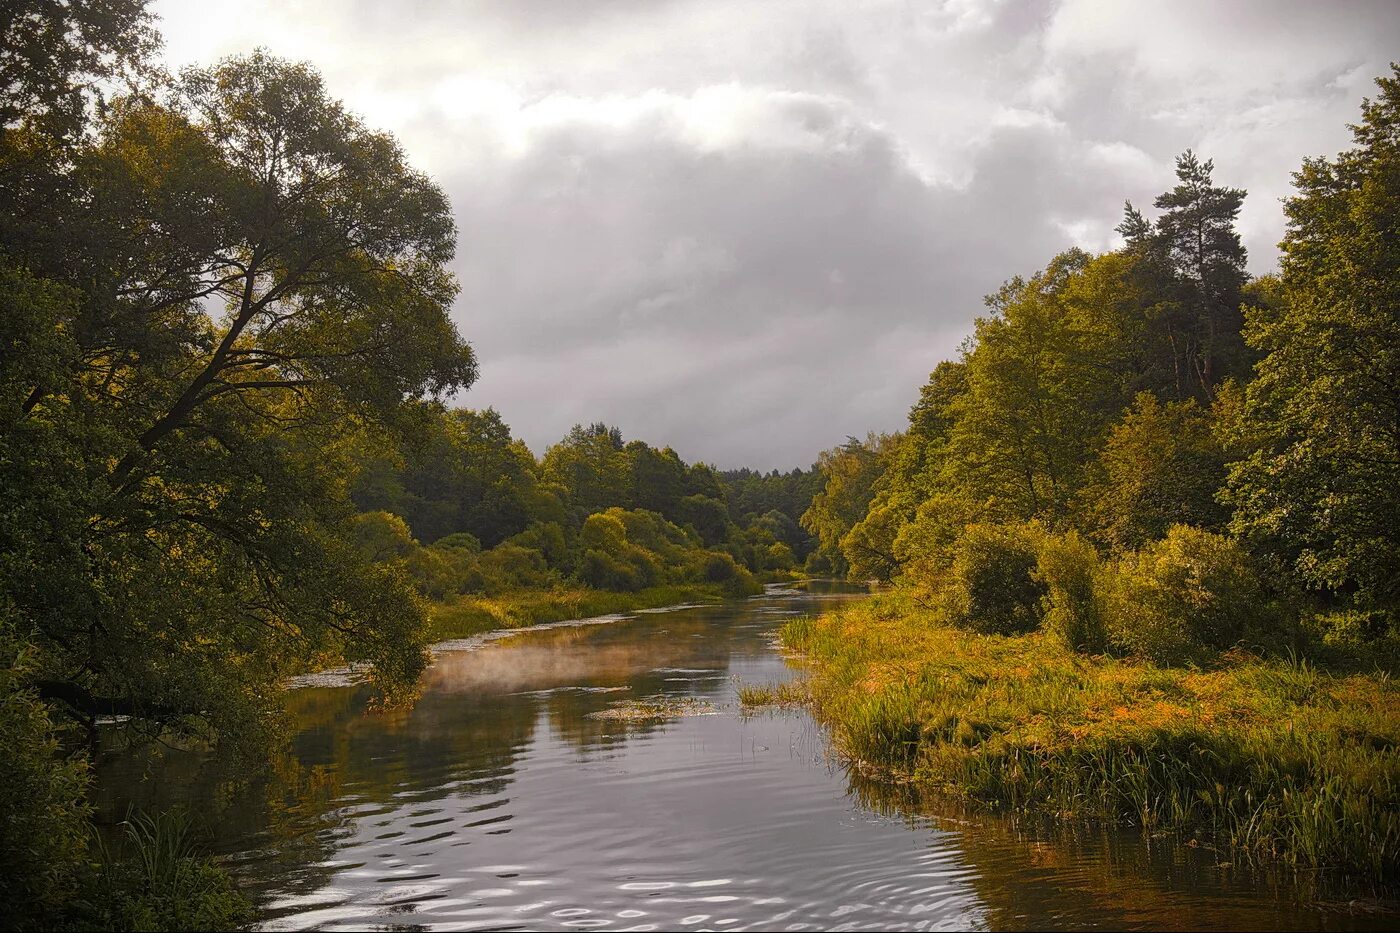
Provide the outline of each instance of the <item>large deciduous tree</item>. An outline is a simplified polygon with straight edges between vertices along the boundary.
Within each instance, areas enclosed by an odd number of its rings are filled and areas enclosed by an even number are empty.
[[[7,273],[4,287],[26,311],[7,323],[6,342],[37,348],[24,364],[5,367],[1,462],[8,496],[0,507],[0,585],[33,635],[35,684],[85,722],[115,712],[166,728],[246,734],[268,719],[273,682],[307,659],[328,653],[372,661],[384,688],[408,687],[422,667],[422,609],[398,569],[365,561],[346,536],[353,439],[365,432],[393,432],[408,401],[457,390],[474,380],[475,360],[447,317],[457,287],[447,270],[456,234],[445,197],[431,181],[409,168],[392,137],[369,130],[328,96],[313,70],[259,53],[187,72],[167,90],[117,99],[66,169],[83,211],[63,216],[60,250],[45,245],[10,256],[33,271]]]
[[[1252,313],[1247,332],[1250,343],[1263,354],[1247,396],[1246,415],[1262,448],[1234,467],[1228,493],[1236,509],[1234,528],[1265,550],[1279,555],[1310,585],[1394,615],[1400,610],[1400,65],[1378,81],[1381,94],[1363,104],[1361,122],[1352,128],[1355,146],[1332,159],[1309,159],[1295,176],[1297,194],[1286,202],[1288,229],[1282,245],[1282,304]]]

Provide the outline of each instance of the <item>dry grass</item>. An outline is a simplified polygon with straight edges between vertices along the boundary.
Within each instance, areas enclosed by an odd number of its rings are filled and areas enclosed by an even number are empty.
[[[1301,661],[1226,655],[1215,669],[1164,668],[1137,661],[1078,655],[1044,634],[1009,637],[976,635],[942,626],[932,615],[894,597],[870,600],[817,619],[797,619],[784,628],[784,641],[811,659],[813,702],[843,752],[866,765],[940,790],[997,805],[1101,816],[1189,833],[1242,857],[1278,858],[1299,867],[1349,873],[1381,886],[1395,886],[1400,877],[1400,690],[1385,672],[1332,674]]]

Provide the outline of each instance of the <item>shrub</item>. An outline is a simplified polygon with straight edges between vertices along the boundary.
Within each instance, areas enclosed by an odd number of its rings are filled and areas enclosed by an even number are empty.
[[[1099,555],[1092,545],[1075,531],[1061,535],[1047,535],[1041,540],[1035,575],[1047,590],[1044,599],[1045,628],[1073,650],[1089,654],[1102,653],[1107,646],[1108,636],[1098,589],[1101,570]]]
[[[552,567],[558,567],[566,558],[566,540],[561,524],[554,522],[534,522],[522,532],[509,539],[508,543],[539,550]]]
[[[1110,639],[1116,647],[1162,664],[1200,661],[1214,652],[1232,647],[1245,636],[1259,631],[1264,617],[1264,595],[1248,555],[1233,539],[1188,526],[1173,526],[1165,538],[1117,562],[1105,579],[1105,603]]]
[[[482,549],[481,542],[473,535],[467,532],[457,532],[438,539],[430,545],[434,549],[458,553],[479,553]]]
[[[813,550],[808,556],[804,564],[804,573],[815,576],[830,576],[837,570],[830,556],[818,550]]]
[[[420,594],[430,598],[441,599],[459,591],[466,575],[463,563],[455,558],[453,551],[419,547],[413,550],[405,560],[406,568]]]
[[[696,582],[721,584],[725,594],[733,597],[752,595],[762,591],[762,587],[745,567],[740,566],[729,553],[722,552],[704,552],[696,565],[688,574]]]
[[[624,545],[618,554],[612,554],[597,548],[589,548],[584,552],[579,565],[578,575],[581,582],[596,588],[624,592],[634,592],[655,584],[659,576],[659,568],[654,559],[645,550],[632,546]]]
[[[974,524],[968,526],[958,543],[945,596],[950,620],[958,626],[982,633],[1007,635],[1034,631],[1041,622],[1046,587],[1036,575],[1037,558],[1036,543],[1037,531],[1033,526],[1015,525]]]
[[[780,542],[769,545],[764,551],[762,563],[763,569],[774,570],[792,570],[796,563],[794,553],[789,546]]]
[[[86,800],[88,772],[86,761],[61,754],[55,727],[44,704],[22,683],[32,662],[30,651],[17,636],[0,607],[0,712],[0,903],[13,918],[31,918],[36,928],[42,927],[41,919],[70,899],[74,872],[79,868],[86,846],[88,807]]]
[[[477,565],[486,582],[488,592],[496,593],[514,589],[546,586],[556,581],[543,554],[537,550],[510,543],[503,543],[479,555]]]
[[[126,835],[117,858],[105,851],[98,871],[88,879],[83,903],[72,919],[79,928],[130,930],[183,931],[224,930],[240,928],[252,919],[251,905],[238,891],[228,873],[199,853],[189,819],[183,813],[169,812],[153,817],[133,815],[125,822]]]

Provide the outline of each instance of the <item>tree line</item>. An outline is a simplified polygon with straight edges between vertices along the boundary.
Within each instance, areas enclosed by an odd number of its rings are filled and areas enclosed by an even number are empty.
[[[1334,158],[1307,159],[1295,175],[1278,273],[1251,277],[1236,223],[1246,192],[1216,183],[1213,164],[1188,150],[1176,161],[1176,183],[1145,212],[1128,203],[1120,227],[1124,246],[1100,255],[1069,249],[1032,276],[1011,278],[993,295],[959,356],[935,367],[901,433],[850,440],[819,459],[824,484],[802,519],[827,559],[854,577],[889,581],[967,629],[1007,634],[1048,627],[1082,650],[1133,652],[1164,663],[1198,661],[1234,645],[1295,646],[1308,632],[1324,641],[1394,642],[1400,617],[1400,188],[1400,71],[1394,65],[1352,129],[1354,146]]]
[[[446,402],[476,381],[477,359],[448,314],[459,290],[450,270],[457,230],[443,190],[409,164],[398,142],[347,112],[312,68],[259,51],[168,75],[155,62],[160,40],[143,0],[22,1],[0,12],[0,656],[0,893],[5,927],[226,928],[247,915],[229,880],[188,852],[186,833],[161,821],[131,824],[134,835],[179,859],[105,859],[90,832],[89,760],[102,735],[209,744],[256,762],[282,732],[279,685],[288,675],[329,663],[364,662],[384,702],[410,698],[424,666],[432,597],[573,582],[624,590],[672,579],[703,580],[737,593],[753,590],[755,573],[782,571],[806,557],[811,540],[794,522],[805,505],[787,494],[806,480],[744,475],[738,483],[601,425],[578,427],[538,461],[493,411],[450,410]]]
[[[686,464],[672,448],[655,448],[640,440],[625,441],[619,429],[601,422],[576,426],[537,460],[494,410],[447,409],[433,404],[420,406],[418,429],[397,448],[383,445],[361,452],[349,496],[361,512],[350,521],[351,534],[371,560],[402,565],[423,596],[441,600],[464,594],[492,595],[573,583],[614,592],[632,592],[667,583],[717,584],[732,596],[758,593],[757,576],[788,573],[802,565],[816,543],[795,521],[808,504],[815,471],[761,474],[746,470],[721,473],[704,463]]]

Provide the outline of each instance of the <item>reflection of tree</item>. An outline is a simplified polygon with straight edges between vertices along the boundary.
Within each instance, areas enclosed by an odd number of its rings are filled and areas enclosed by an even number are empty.
[[[663,730],[669,720],[624,720],[588,718],[621,700],[641,700],[650,697],[717,699],[728,689],[727,668],[738,638],[746,637],[732,628],[733,608],[699,610],[641,619],[617,625],[579,629],[568,640],[568,655],[580,670],[570,689],[553,689],[541,697],[541,705],[553,732],[582,752],[619,746],[629,738]],[[664,628],[664,637],[638,637],[638,626]],[[603,692],[595,688],[627,687],[627,691]],[[695,673],[703,671],[714,671],[713,677]],[[755,636],[755,648],[764,644]],[[533,633],[549,637],[555,632]]]
[[[258,773],[210,754],[150,748],[107,756],[101,763],[95,803],[106,822],[120,822],[129,805],[157,812],[178,804],[187,808],[210,835],[214,851],[232,856],[231,866],[251,894],[266,903],[274,897],[309,896],[331,887],[345,840],[369,837],[470,830],[474,822],[494,815],[473,810],[498,804],[541,720],[580,753],[607,748],[666,726],[665,722],[628,723],[587,718],[615,700],[656,695],[723,702],[731,656],[763,656],[780,617],[763,618],[728,605],[654,615],[609,625],[569,626],[526,632],[480,650],[442,654],[425,677],[422,699],[410,709],[368,712],[369,690],[361,687],[313,687],[288,692],[286,704],[293,730],[284,752]],[[440,826],[417,826],[431,807]],[[435,801],[460,798],[457,805],[433,806]]]
[[[1225,867],[1218,853],[1165,834],[1145,838],[1138,828],[1063,820],[1047,815],[1003,814],[922,793],[913,785],[886,783],[848,769],[848,791],[861,805],[879,814],[901,817],[922,832],[930,825],[948,837],[973,871],[969,878],[987,909],[987,927],[1000,930],[1039,929],[1048,917],[1072,917],[1074,925],[1121,929],[1168,927],[1175,929],[1263,929],[1278,926],[1300,897],[1311,896],[1295,879],[1238,866]]]

